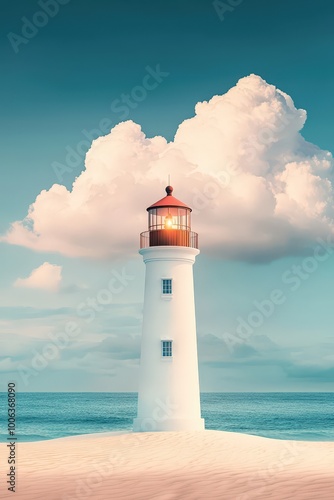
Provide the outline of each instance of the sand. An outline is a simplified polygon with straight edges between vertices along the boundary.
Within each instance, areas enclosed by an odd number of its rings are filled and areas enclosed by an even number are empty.
[[[8,449],[5,444],[0,444],[0,498],[11,498],[15,500],[72,500],[76,499],[117,500],[129,499],[144,500],[204,500],[292,499],[334,499],[334,442],[308,442],[276,440],[235,433],[205,430],[194,432],[119,433],[99,434],[28,443],[18,443],[18,454],[16,494],[6,491],[5,478],[8,468],[7,461]]]

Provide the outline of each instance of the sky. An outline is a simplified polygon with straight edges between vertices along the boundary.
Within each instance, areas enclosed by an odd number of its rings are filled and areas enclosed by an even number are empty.
[[[332,23],[334,7],[329,0],[268,2],[260,0],[139,2],[64,0],[7,2],[0,20],[1,48],[1,85],[0,284],[0,368],[2,387],[10,380],[16,380],[20,391],[137,391],[145,268],[138,251],[139,233],[146,230],[146,207],[163,197],[169,173],[176,197],[193,207],[193,229],[199,233],[200,249],[194,268],[200,382],[202,391],[332,391],[334,387],[334,342],[332,312],[332,278],[334,267],[332,137],[334,76]]]

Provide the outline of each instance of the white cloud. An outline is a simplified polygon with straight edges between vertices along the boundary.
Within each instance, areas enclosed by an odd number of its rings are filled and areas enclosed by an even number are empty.
[[[55,265],[45,262],[42,265],[32,271],[30,275],[26,278],[19,278],[15,281],[14,286],[17,287],[40,289],[50,291],[58,291],[61,283],[62,278],[61,274],[62,270],[62,266]]]
[[[200,233],[200,246],[203,252],[225,258],[245,260],[271,260],[283,256],[302,253],[320,237],[325,238],[333,234],[333,186],[330,179],[332,155],[305,141],[300,133],[306,120],[306,111],[295,108],[292,98],[254,74],[242,79],[224,95],[215,96],[209,101],[196,104],[196,116],[181,123],[171,144],[162,137],[147,138],[136,123],[128,121],[115,126],[109,134],[94,141],[86,157],[86,168],[75,181],[71,192],[58,183],[39,194],[24,220],[14,222],[3,240],[9,243],[23,246],[39,251],[55,252],[74,257],[109,258],[115,256],[129,256],[137,251],[139,233],[146,229],[146,207],[164,195],[163,188],[170,172],[175,196],[194,207],[193,227]]]

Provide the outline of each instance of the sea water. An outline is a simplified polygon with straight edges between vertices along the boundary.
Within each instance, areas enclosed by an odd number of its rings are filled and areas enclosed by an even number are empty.
[[[202,416],[205,420],[206,429],[229,431],[280,439],[316,441],[334,441],[334,393],[201,393]],[[133,419],[136,415],[137,393],[18,393],[17,398],[16,417],[16,434],[19,441],[36,441],[82,434],[127,430],[131,431]],[[0,441],[4,442],[7,438],[7,394],[0,392]]]

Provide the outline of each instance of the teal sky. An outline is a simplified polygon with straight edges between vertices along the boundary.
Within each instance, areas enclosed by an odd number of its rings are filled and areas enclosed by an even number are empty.
[[[103,117],[111,120],[113,126],[122,120],[111,108],[112,102],[142,82],[147,66],[169,73],[168,77],[129,113],[128,119],[140,124],[147,137],[162,135],[170,142],[182,121],[193,116],[196,103],[227,92],[240,78],[254,73],[291,96],[297,108],[306,109],[308,118],[302,132],[304,138],[324,150],[334,151],[333,125],[334,107],[333,21],[334,9],[332,2],[243,0],[221,20],[211,1],[87,1],[71,0],[26,43],[20,44],[16,54],[8,38],[9,33],[22,34],[23,18],[30,20],[40,8],[37,2],[20,0],[6,5],[0,20],[1,46],[1,168],[0,233],[4,235],[13,221],[22,220],[38,194],[59,182],[51,164],[64,161],[67,146],[75,147],[83,138],[82,131],[96,128]],[[0,368],[2,380],[16,379],[22,391],[136,390],[144,279],[144,267],[140,257],[104,261],[65,257],[55,252],[39,252],[1,242],[0,247],[1,264],[0,285]],[[216,259],[202,252],[194,269],[195,275],[201,387],[203,391],[325,391],[334,389],[334,342],[332,312],[334,258],[332,254],[304,278],[295,292],[281,277],[295,265],[302,265],[305,255],[288,256],[269,263],[251,263]],[[223,335],[235,332],[239,317],[246,318],[254,309],[254,302],[266,300],[275,288],[281,290],[286,300],[252,333],[248,342],[240,343],[229,350]],[[26,385],[16,367],[31,368],[31,361],[50,341],[50,333],[62,332],[68,320],[82,324],[82,333],[39,373],[30,376]],[[103,308],[90,325],[77,316],[77,307],[103,289],[113,270],[122,270],[124,266],[133,278],[111,305]],[[62,267],[62,286],[57,292],[14,287],[16,279],[26,277],[45,262]],[[64,175],[63,184],[69,189],[84,167],[83,156],[79,165]],[[151,198],[143,201],[145,207],[163,196],[160,192],[152,192]],[[139,234],[146,227],[138,227]]]

